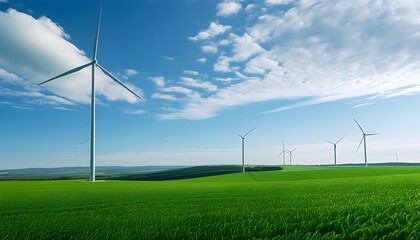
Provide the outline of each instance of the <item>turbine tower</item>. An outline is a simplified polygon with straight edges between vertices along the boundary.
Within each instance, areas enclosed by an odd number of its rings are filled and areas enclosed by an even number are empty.
[[[337,166],[336,150],[337,144],[346,136],[344,136],[336,142],[332,142],[324,139],[324,141],[332,144],[333,146],[334,144],[334,165]]]
[[[95,100],[95,68],[98,67],[105,74],[117,83],[137,97],[141,100],[141,97],[131,90],[98,63],[96,56],[97,56],[98,41],[100,26],[101,15],[102,9],[102,0],[100,3],[98,21],[97,20],[96,36],[94,42],[93,54],[93,58],[91,62],[85,64],[63,73],[56,76],[52,78],[38,84],[38,85],[42,85],[49,82],[57,79],[77,72],[87,67],[91,66],[92,70],[91,87],[91,135],[90,140],[91,138],[90,147],[90,166],[89,181],[94,182],[95,180],[95,163],[96,165],[95,156],[96,156],[95,149],[96,144],[95,137],[95,119],[96,115]]]
[[[244,147],[245,137],[254,130],[257,128],[255,127],[249,131],[244,135],[243,136],[238,134],[237,134],[240,138],[241,136],[242,142],[242,172],[245,172],[244,157]]]
[[[79,176],[79,171],[80,155],[80,149],[83,144],[89,140],[90,139],[86,139],[86,140],[78,144],[76,144],[77,152],[78,161],[77,164],[77,176]]]
[[[356,151],[356,153],[359,149],[363,141],[364,145],[364,155],[365,165],[367,168],[368,164],[367,161],[367,157],[366,140],[366,136],[369,136],[378,135],[378,133],[373,133],[375,134],[369,133],[365,133],[364,131],[358,122],[354,119],[353,119],[356,123],[360,129],[361,131],[363,136],[360,142]]]

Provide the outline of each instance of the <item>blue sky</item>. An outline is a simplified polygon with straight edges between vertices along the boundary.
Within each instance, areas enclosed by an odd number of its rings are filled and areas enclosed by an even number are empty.
[[[338,146],[338,163],[363,163],[363,151],[355,152],[362,135],[352,118],[357,119],[366,131],[381,134],[368,138],[368,162],[394,162],[396,150],[400,161],[418,162],[420,154],[419,120],[420,84],[420,7],[417,1],[384,1],[364,0],[350,1],[272,0],[250,1],[243,0],[129,1],[104,0],[97,61],[144,98],[140,101],[98,71],[97,82],[97,165],[120,165],[124,166],[167,165],[241,164],[241,140],[236,134],[243,134],[254,127],[258,128],[246,138],[246,162],[250,164],[274,164],[283,162],[278,156],[284,139],[287,149],[296,149],[294,164],[325,164],[333,162],[332,147],[321,139],[334,141],[346,136]],[[35,84],[87,62],[91,59],[99,1],[30,1],[0,0],[0,168],[77,166],[76,145],[89,137],[90,119],[90,71],[86,70],[39,87]],[[81,151],[81,165],[88,165],[89,145],[84,144]]]

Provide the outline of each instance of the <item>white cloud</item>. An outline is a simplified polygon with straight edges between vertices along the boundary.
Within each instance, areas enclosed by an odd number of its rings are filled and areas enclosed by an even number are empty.
[[[222,46],[226,46],[230,44],[231,42],[227,39],[224,39],[220,40],[218,44]]]
[[[352,107],[353,108],[358,108],[371,105],[374,103],[369,102],[368,103],[364,103],[358,104]]]
[[[246,76],[240,72],[238,71],[236,71],[235,74],[235,76],[241,79],[245,79],[243,80],[250,79],[248,78],[250,77]]]
[[[205,58],[199,58],[198,57],[197,62],[202,63],[202,64],[206,62],[208,60]]]
[[[254,4],[248,4],[245,9],[247,12],[248,12],[256,8],[256,5]]]
[[[264,52],[264,49],[257,43],[257,39],[256,39],[246,33],[242,36],[240,36],[233,34],[230,35],[231,38],[233,43],[233,52],[234,54],[232,58],[233,61],[237,61],[241,62],[246,60],[252,56],[258,53]]]
[[[202,51],[205,53],[213,53],[211,54],[217,53],[218,50],[217,47],[210,45],[206,45],[202,47]]]
[[[173,96],[168,94],[154,93],[152,96],[152,98],[157,99],[167,100],[172,101],[176,101],[177,99],[177,98]]]
[[[58,110],[66,111],[70,111],[74,110],[63,106],[53,106],[55,107],[51,107]]]
[[[125,75],[129,76],[129,77],[137,75],[139,72],[137,70],[133,69],[126,69],[125,71]]]
[[[213,66],[214,71],[223,73],[225,78],[239,77],[241,81],[233,84],[225,85],[209,96],[199,96],[191,100],[187,100],[181,109],[160,116],[161,119],[202,119],[216,116],[223,109],[267,101],[290,99],[299,100],[294,105],[282,105],[266,112],[281,111],[292,108],[363,96],[372,96],[383,98],[420,93],[420,49],[418,45],[420,38],[420,17],[418,13],[418,4],[413,1],[402,1],[392,0],[380,4],[374,1],[356,0],[347,2],[338,1],[297,1],[293,8],[278,10],[274,4],[261,16],[246,20],[246,28],[230,35],[223,50],[219,54]],[[281,3],[272,1],[270,3]]]
[[[199,72],[190,70],[185,70],[184,69],[183,74],[193,75],[194,76],[198,76],[199,74]]]
[[[206,40],[211,39],[221,34],[222,34],[231,29],[231,26],[225,25],[227,26],[218,23],[216,22],[211,22],[207,30],[202,31],[197,34],[196,36],[187,38],[190,40],[196,41],[201,40]]]
[[[57,105],[76,105],[75,103],[66,99],[53,95],[49,95],[38,92],[24,91],[20,91],[7,88],[4,88],[0,86],[0,96],[22,98],[24,99],[25,103],[32,104],[52,105],[56,106]]]
[[[264,74],[268,72],[269,71],[280,70],[279,63],[277,60],[273,59],[273,57],[266,53],[265,54],[261,54],[258,56],[252,59],[247,63],[245,68],[244,71],[249,73],[256,74]]]
[[[141,115],[146,113],[146,111],[142,109],[138,110],[126,110],[125,112],[129,114],[137,115]]]
[[[161,87],[161,88],[165,86],[165,78],[162,76],[159,76],[155,77],[149,77],[149,79],[153,81],[157,87]]]
[[[233,71],[230,68],[230,58],[229,58],[225,56],[219,56],[218,60],[214,65],[213,69],[215,70],[213,71],[224,72],[228,72]]]
[[[218,90],[217,86],[210,83],[211,82],[202,81],[188,77],[181,77],[180,80],[181,80],[181,84],[191,87],[204,89],[208,91],[213,92]]]
[[[161,114],[157,115],[160,120],[174,120],[179,119],[198,120],[210,118],[217,116],[214,112],[208,111],[204,109],[196,108],[193,109],[191,108],[187,109],[182,109],[178,111],[174,111],[170,113]]]
[[[162,58],[169,61],[174,61],[175,59],[175,58],[165,55],[161,55]]]
[[[79,49],[67,40],[71,38],[62,28],[47,17],[43,17],[36,19],[24,13],[19,12],[10,8],[7,12],[0,12],[0,67],[6,71],[17,75],[34,83],[38,83],[61,73],[90,62],[83,51]],[[69,102],[90,104],[90,88],[91,70],[88,68],[76,73],[62,78],[44,85],[38,89],[47,89],[54,94],[58,95],[62,99],[66,98]],[[97,96],[104,96],[107,100],[114,101],[118,100],[133,103],[139,102],[137,98],[107,77],[97,68],[96,80],[97,84]],[[143,91],[130,84],[126,84],[141,96]],[[41,93],[40,97],[42,102],[47,95]]]
[[[183,87],[176,86],[172,87],[168,87],[159,89],[164,92],[171,92],[180,93],[185,95],[189,95],[193,94],[193,91],[190,89]]]
[[[268,5],[282,5],[291,3],[295,1],[296,0],[265,0],[265,3]]]
[[[17,85],[18,86],[25,87],[29,85],[34,85],[34,84],[20,77],[13,73],[10,73],[0,68],[0,82],[4,83],[5,84]]]
[[[123,74],[117,74],[117,76],[123,78],[121,79],[127,80],[131,77],[137,75],[139,72],[137,70],[133,69],[125,69]]]
[[[0,101],[0,104],[5,105],[14,105],[14,103],[6,101]]]
[[[220,16],[225,17],[236,14],[241,10],[242,6],[240,3],[234,2],[222,2],[217,5],[217,15]]]
[[[213,67],[214,71],[221,72],[231,72],[235,70],[236,68],[230,66],[230,62],[232,62],[232,59],[223,55],[222,55],[218,57],[217,61],[214,65]]]
[[[234,78],[230,77],[224,78],[214,77],[216,78],[212,78],[215,80],[221,82],[225,84],[229,84],[233,81],[241,80],[238,78]]]
[[[11,106],[16,109],[29,110],[34,110],[32,108],[23,106],[19,106],[13,105],[15,106]]]

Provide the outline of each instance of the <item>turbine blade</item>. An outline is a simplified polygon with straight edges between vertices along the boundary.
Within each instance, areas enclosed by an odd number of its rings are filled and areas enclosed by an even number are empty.
[[[335,144],[337,144],[346,136],[344,136],[338,140]]]
[[[255,127],[252,129],[243,136],[245,137],[254,130],[257,128]]]
[[[242,135],[238,134],[235,134],[242,138],[244,138]]]
[[[322,140],[329,143],[330,143],[334,145],[334,143],[330,141],[323,139]]]
[[[37,85],[42,85],[46,83],[54,80],[65,76],[79,71],[93,64],[93,62],[92,62],[85,64],[81,66],[80,66],[68,71],[54,77],[50,79],[40,83]]]
[[[289,152],[293,153],[296,149],[297,148],[293,149],[292,151]]]
[[[79,144],[81,145],[85,143],[89,140],[91,139],[89,138],[85,140],[81,143]]]
[[[97,50],[98,46],[98,41],[100,26],[101,15],[102,9],[102,0],[100,2],[100,3],[98,19],[97,26],[96,34],[95,39],[94,45],[93,60],[96,61]]]
[[[379,135],[379,133],[375,133],[371,134],[365,134],[366,136],[370,136]]]
[[[283,152],[282,150],[278,156],[284,155],[286,151],[284,149]]]
[[[357,153],[364,139],[363,137],[360,142],[356,151]]]
[[[98,64],[96,64],[105,74],[116,82],[127,90],[140,99],[142,98],[126,86],[120,81],[105,69],[102,66]]]
[[[359,123],[354,119],[353,119],[359,127],[363,134],[365,134],[365,133]]]

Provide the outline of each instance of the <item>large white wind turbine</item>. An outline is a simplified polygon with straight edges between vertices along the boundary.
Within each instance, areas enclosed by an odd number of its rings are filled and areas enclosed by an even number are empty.
[[[37,85],[41,85],[65,76],[79,71],[87,67],[92,66],[91,93],[91,135],[90,140],[91,138],[90,151],[90,168],[89,181],[95,182],[95,144],[96,146],[95,137],[95,110],[96,112],[95,105],[95,68],[97,67],[100,69],[109,77],[124,88],[140,99],[142,98],[131,90],[120,81],[108,71],[99,64],[96,58],[97,54],[98,40],[99,35],[100,25],[102,6],[102,0],[99,9],[99,13],[97,25],[95,41],[94,40],[93,59],[91,62],[85,64],[63,73],[56,76],[50,79],[40,83]]]
[[[375,134],[369,133],[365,133],[364,131],[358,122],[354,119],[353,119],[356,123],[360,129],[361,131],[363,136],[360,142],[356,151],[356,153],[359,149],[363,141],[364,145],[364,155],[365,165],[367,168],[368,164],[367,161],[367,157],[366,140],[366,136],[369,136],[378,135],[378,133],[373,133]]]
[[[324,141],[325,141],[332,144],[333,146],[334,144],[334,165],[337,166],[336,150],[337,146],[337,145],[345,136],[342,137],[342,138],[335,142],[332,142],[324,139]]]
[[[244,135],[243,136],[238,134],[237,134],[240,138],[241,136],[242,142],[242,168],[243,172],[245,172],[244,157],[244,147],[245,137],[254,130],[257,128],[255,127],[249,131]]]
[[[292,165],[293,152],[297,149],[296,148],[294,149],[290,151],[291,150],[287,150],[285,151],[289,153],[289,164]]]
[[[278,157],[281,155],[283,155],[283,165],[286,165],[285,156],[286,152],[284,144],[284,140],[283,143],[283,149],[281,153],[280,151],[280,155],[279,153]]]
[[[78,158],[77,167],[77,176],[79,176],[79,172],[80,156],[80,150],[81,146],[89,140],[89,138],[84,141],[78,144],[76,144],[77,152],[77,160]]]

